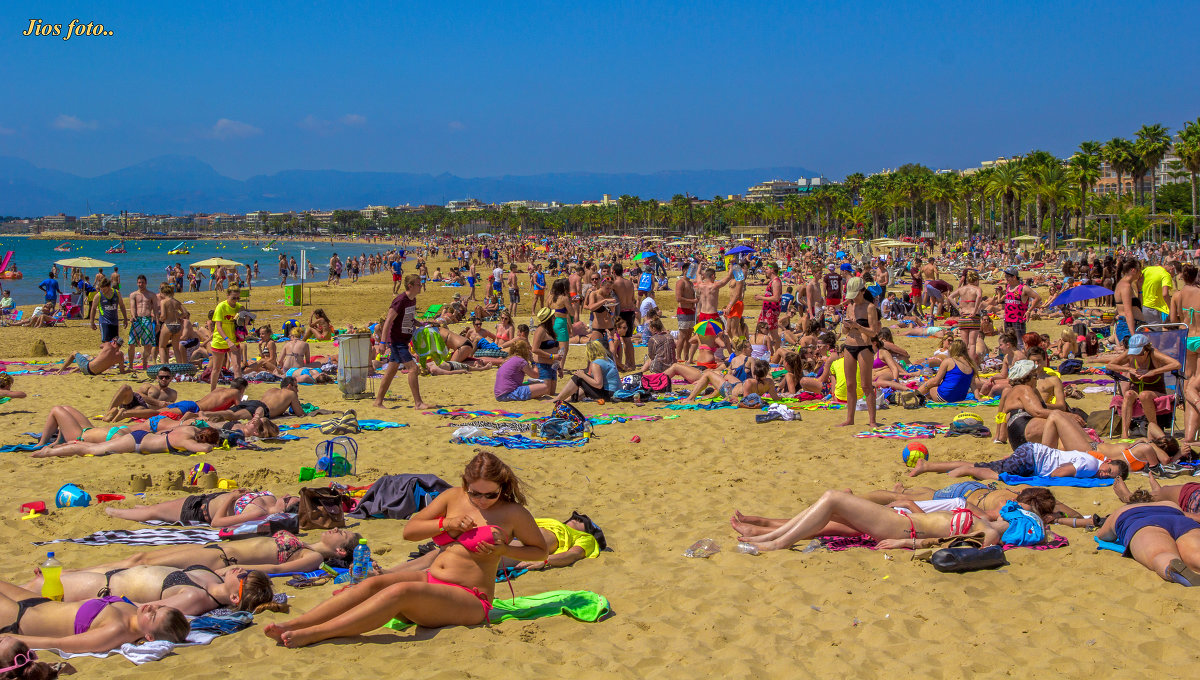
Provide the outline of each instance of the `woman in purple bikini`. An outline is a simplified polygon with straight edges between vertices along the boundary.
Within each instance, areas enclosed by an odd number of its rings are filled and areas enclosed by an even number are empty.
[[[29,592],[10,584],[0,583],[0,634],[9,635],[32,648],[56,649],[71,653],[102,653],[141,640],[166,640],[177,643],[184,641],[190,629],[187,619],[179,610],[154,604],[136,606],[121,598],[111,596],[70,603],[53,601],[43,597],[29,597]]]
[[[428,628],[487,623],[492,605],[496,570],[501,557],[507,556],[520,561],[543,562],[549,557],[545,541],[527,508],[518,480],[510,467],[489,451],[480,451],[467,465],[462,476],[462,487],[447,490],[409,520],[403,531],[408,540],[432,539],[441,549],[428,571],[397,571],[376,576],[340,592],[303,615],[281,624],[266,625],[264,633],[286,647],[301,647],[328,639],[365,634],[397,618]],[[513,537],[522,545],[508,545]]]

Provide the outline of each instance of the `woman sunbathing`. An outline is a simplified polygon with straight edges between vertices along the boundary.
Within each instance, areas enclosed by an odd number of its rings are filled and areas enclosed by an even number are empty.
[[[150,505],[137,505],[131,508],[104,507],[108,516],[139,522],[151,521],[178,522],[187,525],[207,525],[215,527],[232,526],[278,513],[297,513],[299,502],[298,497],[287,495],[278,497],[270,492],[238,489],[233,491],[204,494],[193,494],[182,498]]]
[[[157,565],[184,568],[194,564],[216,569],[237,565],[247,570],[259,570],[268,574],[309,571],[319,568],[323,561],[335,566],[348,566],[353,551],[362,535],[341,529],[331,529],[324,532],[316,543],[305,543],[288,531],[279,531],[271,536],[256,537],[227,542],[196,545],[173,546],[135,554],[123,560],[93,567],[94,572],[144,565]]]
[[[1200,537],[1200,523],[1184,514],[1177,505],[1169,501],[1147,502],[1138,501],[1122,507],[1112,514],[1097,533],[1099,539],[1119,544],[1125,547],[1124,554],[1133,558],[1164,580],[1187,586],[1200,585]]]
[[[1184,513],[1193,519],[1200,520],[1200,483],[1190,482],[1180,485],[1161,486],[1152,471],[1148,473],[1150,486],[1149,491],[1149,499],[1153,501],[1169,501],[1180,507]],[[1123,480],[1114,481],[1113,491],[1121,501],[1127,503],[1131,502],[1138,492],[1131,493]]]
[[[27,646],[43,649],[55,649],[71,653],[106,653],[126,643],[159,639],[177,643],[183,642],[190,631],[190,626],[186,618],[179,610],[152,604],[136,606],[110,596],[78,602],[57,602],[41,597],[31,597],[29,591],[0,581],[0,634],[10,635]]]
[[[137,604],[153,604],[176,609],[189,616],[197,616],[220,607],[252,612],[261,606],[271,603],[274,593],[269,577],[261,571],[251,571],[238,567],[232,567],[220,573],[201,565],[194,565],[183,569],[165,566],[140,566],[104,572],[91,570],[65,571],[61,574],[65,602],[80,602],[94,597],[111,596],[127,599]],[[41,593],[43,578],[39,575],[23,586],[31,597]]]
[[[115,436],[108,441],[93,443],[79,441],[43,448],[33,453],[32,457],[99,456],[118,453],[208,453],[220,442],[220,434],[216,429],[209,427],[181,426],[168,432],[154,433],[143,430],[137,430]]]
[[[1057,500],[1053,493],[1042,487],[1027,487],[1016,493],[1004,488],[997,488],[996,483],[988,484],[976,481],[962,481],[937,490],[927,487],[906,487],[900,482],[891,490],[873,490],[863,493],[862,497],[882,505],[890,505],[895,502],[908,500],[915,501],[941,500],[959,498],[983,511],[989,520],[998,520],[1001,508],[1009,501],[1015,501],[1039,515],[1047,525],[1052,523],[1079,528],[1094,526],[1097,516],[1085,517],[1076,510]]]
[[[424,540],[432,537],[441,548],[428,572],[396,572],[373,577],[341,592],[301,616],[280,624],[269,624],[263,632],[287,647],[300,647],[332,638],[360,635],[380,627],[395,617],[432,629],[450,625],[473,625],[488,622],[495,585],[495,576],[499,560],[506,555],[516,560],[538,562],[547,560],[547,546],[531,514],[524,507],[525,498],[514,472],[491,452],[481,451],[467,464],[462,476],[462,487],[446,490],[408,521],[403,530],[407,540]],[[515,537],[523,546],[507,545]]]
[[[1072,414],[1051,410],[1042,434],[1042,443],[1059,449],[1088,452],[1096,458],[1124,460],[1132,471],[1144,470],[1147,465],[1170,465],[1179,458],[1180,448],[1178,441],[1164,433],[1160,437],[1135,439],[1132,443],[1102,442],[1094,440]],[[1177,474],[1186,468],[1179,466],[1170,469]]]
[[[853,536],[865,533],[877,540],[879,549],[910,548],[914,549],[933,543],[936,539],[967,534],[981,529],[985,534],[984,545],[998,544],[1001,533],[984,518],[975,516],[970,510],[913,514],[905,514],[844,491],[825,491],[817,502],[791,519],[772,529],[743,523],[735,516],[731,522],[741,541],[752,543],[760,550],[778,550],[788,548],[800,541],[823,535]]]
[[[14,381],[13,376],[7,373],[0,373],[0,398],[6,397],[10,399],[19,398],[24,398],[28,395],[22,391],[16,391],[11,389]]]

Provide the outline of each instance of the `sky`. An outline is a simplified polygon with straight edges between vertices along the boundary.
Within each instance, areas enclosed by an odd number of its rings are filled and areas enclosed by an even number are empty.
[[[0,154],[84,176],[98,175],[164,154],[195,156],[235,179],[293,169],[450,173],[467,177],[554,172],[626,172],[802,166],[834,178],[917,162],[937,168],[974,167],[984,160],[1041,149],[1068,156],[1081,140],[1132,136],[1143,123],[1162,123],[1173,130],[1200,116],[1200,53],[1195,2],[1035,2],[786,2],[782,3],[658,2],[311,3],[258,0],[252,3],[164,2],[7,3],[0,9],[0,56],[7,95],[0,109]],[[113,35],[63,37],[72,20],[102,24]],[[59,36],[22,35],[34,20],[61,27]]]

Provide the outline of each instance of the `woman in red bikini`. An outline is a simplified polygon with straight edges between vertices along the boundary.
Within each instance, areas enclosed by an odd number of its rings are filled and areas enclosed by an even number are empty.
[[[328,639],[364,634],[397,617],[426,628],[487,623],[492,605],[496,571],[500,558],[506,556],[519,561],[544,562],[548,556],[545,540],[528,510],[516,476],[509,467],[491,452],[480,451],[467,465],[462,476],[462,487],[447,490],[405,524],[404,537],[412,541],[432,538],[441,550],[427,572],[400,571],[378,575],[339,593],[303,615],[281,624],[269,624],[263,632],[286,647],[301,647]],[[508,545],[513,537],[523,545]]]

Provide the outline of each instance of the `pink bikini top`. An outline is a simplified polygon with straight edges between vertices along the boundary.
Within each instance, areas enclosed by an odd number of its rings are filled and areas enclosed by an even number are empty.
[[[432,539],[437,546],[444,546],[456,542],[460,544],[470,552],[477,552],[480,543],[496,544],[493,530],[501,528],[494,525],[483,525],[469,530],[462,533],[456,538],[444,531],[436,535]]]

